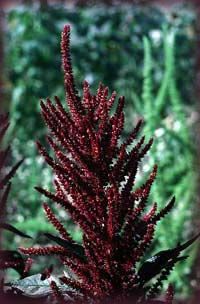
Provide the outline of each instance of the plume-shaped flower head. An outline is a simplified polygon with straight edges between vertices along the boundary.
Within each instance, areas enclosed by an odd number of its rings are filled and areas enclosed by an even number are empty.
[[[144,262],[144,257],[153,240],[156,225],[173,207],[175,201],[173,197],[163,210],[159,211],[155,202],[150,210],[146,209],[151,188],[157,173],[157,165],[153,167],[151,173],[144,184],[137,187],[136,178],[140,163],[152,145],[152,139],[146,142],[144,137],[138,138],[142,123],[142,119],[138,121],[134,129],[125,141],[121,144],[124,125],[124,96],[116,98],[116,91],[110,95],[107,87],[100,83],[95,95],[91,93],[88,82],[84,80],[82,97],[77,93],[72,70],[69,45],[70,41],[70,28],[67,24],[62,33],[61,50],[67,103],[69,112],[65,108],[57,96],[54,102],[49,99],[41,102],[42,115],[50,131],[48,141],[56,156],[50,156],[45,148],[38,142],[38,147],[47,164],[53,169],[55,177],[55,193],[38,187],[36,189],[55,204],[61,206],[71,217],[74,222],[81,228],[83,235],[82,245],[75,242],[50,207],[45,202],[44,209],[48,219],[59,233],[60,237],[46,234],[49,239],[58,244],[42,248],[20,248],[23,253],[31,255],[44,255],[57,254],[74,275],[61,277],[60,280],[66,289],[52,282],[52,288],[57,298],[68,299],[66,303],[71,303],[69,299],[76,300],[80,303],[107,303],[111,301],[115,303],[123,303],[130,299],[136,303],[162,303],[151,301],[158,293],[163,281],[174,267],[175,263],[185,258],[180,255],[181,251],[191,244],[196,238],[176,248],[161,252]],[[166,295],[165,303],[172,304],[173,292],[170,286]],[[151,280],[156,277],[156,280],[151,285]]]

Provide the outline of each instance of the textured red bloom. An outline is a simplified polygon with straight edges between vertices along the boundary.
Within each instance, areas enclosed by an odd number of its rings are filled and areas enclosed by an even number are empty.
[[[43,194],[53,202],[64,208],[74,221],[83,230],[83,244],[79,245],[73,241],[61,222],[57,218],[45,202],[44,207],[47,217],[60,234],[61,238],[47,234],[48,238],[56,242],[59,246],[40,248],[20,248],[23,253],[33,255],[57,254],[63,262],[76,276],[70,277],[63,276],[60,281],[71,289],[60,290],[56,283],[52,281],[52,289],[58,300],[66,295],[82,303],[107,303],[111,301],[115,303],[123,303],[131,299],[136,303],[162,303],[151,300],[158,293],[163,281],[174,267],[175,263],[185,258],[180,256],[181,251],[190,245],[196,238],[176,248],[160,252],[150,259],[142,263],[145,254],[153,240],[156,223],[170,211],[174,204],[174,197],[163,210],[157,212],[157,203],[149,211],[145,211],[151,187],[156,177],[157,166],[154,167],[146,182],[141,187],[136,187],[135,182],[137,172],[140,163],[152,145],[152,138],[145,144],[145,138],[137,139],[142,123],[140,119],[135,128],[124,143],[120,144],[120,140],[124,125],[124,97],[119,97],[117,101],[115,91],[109,97],[108,88],[100,84],[95,95],[91,94],[88,82],[84,81],[82,99],[76,89],[71,64],[69,45],[70,35],[70,26],[65,26],[62,35],[61,47],[64,73],[64,81],[66,92],[66,98],[70,113],[66,111],[57,96],[54,103],[49,99],[41,103],[42,115],[51,133],[47,138],[49,143],[55,154],[55,158],[51,157],[42,145],[38,143],[39,151],[55,174],[55,194],[37,186],[37,190]],[[173,294],[172,287],[168,288],[165,303],[172,304]],[[150,284],[153,277],[157,277],[155,284]],[[114,103],[116,103],[116,108],[111,115]],[[66,303],[71,303],[69,298]]]

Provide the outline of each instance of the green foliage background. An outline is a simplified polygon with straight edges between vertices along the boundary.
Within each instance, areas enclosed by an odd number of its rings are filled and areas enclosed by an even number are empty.
[[[152,199],[163,205],[173,193],[177,195],[177,207],[174,213],[172,223],[167,220],[158,229],[159,242],[155,250],[175,245],[177,235],[179,239],[190,233],[188,203],[193,204],[195,200],[195,173],[193,174],[194,153],[189,130],[187,124],[186,113],[190,113],[193,106],[193,89],[191,84],[194,77],[195,23],[195,14],[189,8],[180,8],[168,14],[164,13],[153,7],[131,6],[125,5],[108,7],[103,5],[88,7],[65,8],[61,6],[38,6],[33,5],[18,7],[7,14],[7,71],[11,87],[10,93],[11,97],[10,110],[11,124],[9,138],[12,139],[13,162],[25,156],[25,160],[14,179],[8,208],[10,220],[18,227],[35,236],[38,231],[52,230],[44,217],[41,207],[41,196],[33,189],[37,184],[47,187],[51,187],[51,173],[37,152],[34,142],[37,139],[44,141],[46,130],[39,113],[39,99],[57,95],[64,100],[64,94],[61,68],[60,47],[60,33],[64,24],[69,22],[72,26],[72,34],[71,47],[75,78],[79,89],[84,78],[90,82],[92,90],[96,89],[99,81],[127,97],[126,114],[127,119],[125,136],[132,128],[138,115],[143,116],[146,121],[145,134],[150,137],[156,132],[155,145],[144,167],[142,175],[146,174],[153,162],[158,162],[160,167],[158,181],[154,187]],[[180,272],[185,279],[190,267],[190,262],[185,262],[172,279],[176,284],[181,292],[186,292],[186,283],[181,285]],[[176,52],[170,55],[163,32],[166,28],[176,35]],[[80,241],[80,232],[67,221],[76,238]],[[143,36],[148,38],[145,43],[145,62]],[[192,182],[192,187],[187,188],[188,180]],[[160,104],[156,104],[155,100],[160,100]],[[186,229],[181,226],[186,222]],[[187,263],[186,272],[183,271]],[[168,230],[169,224],[173,226]]]
[[[193,208],[197,199],[197,172],[195,166],[195,154],[194,135],[190,130],[195,126],[190,112],[186,111],[182,98],[177,89],[176,78],[176,72],[175,51],[176,39],[174,31],[163,31],[164,41],[164,58],[165,68],[163,78],[160,86],[156,92],[153,92],[153,65],[151,45],[148,39],[144,37],[144,52],[143,85],[142,94],[139,96],[132,94],[132,98],[136,112],[144,117],[145,123],[144,134],[150,137],[154,133],[154,144],[140,172],[140,180],[143,180],[146,172],[150,173],[155,162],[159,165],[158,172],[158,176],[154,184],[151,195],[152,202],[157,202],[159,208],[164,207],[166,203],[173,194],[176,198],[176,206],[166,219],[160,222],[157,227],[156,238],[157,242],[152,250],[156,252],[167,248],[171,248],[179,242],[184,242],[194,230],[192,223],[194,217]],[[186,263],[179,263],[170,278],[182,294],[188,294],[191,289],[188,279],[195,257],[197,247],[190,252],[190,257]]]

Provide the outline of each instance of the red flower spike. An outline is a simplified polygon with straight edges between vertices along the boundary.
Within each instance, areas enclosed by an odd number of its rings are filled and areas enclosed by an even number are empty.
[[[62,238],[72,241],[72,238],[71,237],[64,227],[60,222],[55,216],[53,212],[51,210],[45,202],[43,205],[46,215],[48,219],[60,234],[62,237]]]
[[[170,284],[168,287],[166,294],[165,301],[166,299],[166,304],[172,304],[174,296],[174,290],[172,285]]]
[[[33,259],[29,258],[25,261],[24,276],[25,278],[29,272],[31,268],[33,263]]]
[[[65,299],[63,295],[59,289],[55,281],[52,280],[50,283],[50,286],[52,290],[54,299],[60,303],[60,304],[63,303],[63,304],[68,302],[65,302]]]
[[[20,247],[19,249],[23,254],[28,255],[41,256],[52,255],[65,255],[67,251],[62,247],[60,246],[46,246],[48,247],[44,247],[34,248],[35,247],[30,248],[26,248]]]
[[[157,213],[157,204],[154,204],[146,214],[146,207],[150,192],[157,173],[157,166],[154,167],[146,182],[140,187],[136,186],[135,181],[140,163],[151,147],[153,139],[146,143],[144,137],[137,139],[143,120],[138,121],[137,125],[124,143],[119,144],[124,126],[124,109],[125,97],[119,97],[115,112],[111,116],[110,112],[116,98],[116,91],[109,97],[107,88],[100,83],[96,95],[92,95],[87,80],[83,84],[83,96],[82,101],[76,89],[72,70],[69,44],[70,40],[70,26],[65,26],[62,35],[61,47],[67,103],[69,108],[68,114],[57,96],[53,104],[48,98],[46,102],[41,102],[42,115],[51,133],[48,137],[48,141],[56,156],[51,158],[44,148],[38,143],[40,153],[53,170],[55,178],[54,183],[55,189],[53,193],[39,187],[35,188],[46,197],[63,208],[83,231],[83,244],[79,245],[73,242],[63,226],[46,204],[44,205],[45,211],[49,220],[60,234],[61,238],[48,234],[49,239],[60,245],[38,248],[20,249],[24,254],[35,255],[46,255],[55,254],[59,256],[64,266],[68,267],[74,274],[73,279],[65,276],[61,280],[64,286],[71,286],[71,292],[68,287],[62,292],[72,297],[72,301],[67,299],[66,303],[103,303],[125,303],[133,298],[135,303],[153,303],[150,299],[158,294],[162,282],[169,274],[176,263],[186,258],[179,256],[182,250],[191,245],[197,237],[174,249],[159,253],[144,263],[143,259],[146,251],[152,243],[156,224],[170,211],[174,204],[174,199],[162,210]],[[172,291],[169,287],[166,297],[165,304],[172,304]],[[52,288],[57,296],[61,290],[52,282]],[[156,276],[159,281],[152,285],[148,281]]]
[[[154,203],[154,204],[148,213],[143,217],[143,221],[147,222],[151,221],[155,214],[157,210],[157,203]]]

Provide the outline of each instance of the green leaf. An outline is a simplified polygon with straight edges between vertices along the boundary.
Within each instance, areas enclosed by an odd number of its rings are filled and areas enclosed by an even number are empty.
[[[36,274],[14,282],[10,282],[7,286],[11,286],[18,289],[19,290],[26,296],[33,297],[44,297],[52,293],[52,290],[50,286],[50,282],[53,280],[55,281],[57,285],[60,285],[59,280],[53,276],[50,276],[50,278],[43,280],[41,280],[41,274]]]

